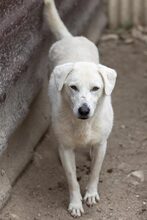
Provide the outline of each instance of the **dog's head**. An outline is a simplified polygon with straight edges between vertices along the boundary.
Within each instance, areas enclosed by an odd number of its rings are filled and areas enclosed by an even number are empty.
[[[114,88],[117,74],[116,74],[115,70],[109,68],[103,65],[99,64],[97,65],[93,63],[85,62],[79,62],[75,63],[69,63],[57,66],[53,71],[55,82],[58,92],[61,92],[63,97],[70,106],[75,116],[80,119],[87,119],[93,116],[99,100],[103,94],[108,96],[111,95],[113,88]]]

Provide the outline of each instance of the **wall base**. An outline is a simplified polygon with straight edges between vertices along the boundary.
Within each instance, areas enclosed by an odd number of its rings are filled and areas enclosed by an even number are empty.
[[[24,169],[28,163],[32,158],[35,146],[36,146],[38,142],[49,126],[50,122],[49,111],[50,113],[49,107],[47,87],[48,87],[48,79],[46,79],[44,85],[42,89],[32,104],[30,108],[30,111],[27,117],[23,122],[17,129],[11,137],[9,141],[7,149],[1,157],[0,160],[0,208],[2,208],[10,196],[11,194],[11,190],[12,186],[20,174]]]

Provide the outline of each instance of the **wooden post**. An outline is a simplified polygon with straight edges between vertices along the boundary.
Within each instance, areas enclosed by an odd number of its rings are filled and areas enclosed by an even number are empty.
[[[126,27],[130,25],[131,25],[132,21],[131,16],[131,4],[130,0],[121,0],[120,3],[120,9],[121,7],[120,12],[120,22],[122,26]]]
[[[133,10],[132,8],[133,12],[133,24],[137,26],[140,25],[141,21],[140,19],[141,17],[141,11],[143,3],[143,1],[141,0],[134,0],[132,1],[133,5],[132,4]]]
[[[114,29],[118,27],[119,23],[119,13],[120,7],[119,9],[120,1],[121,0],[109,0],[108,3],[108,8],[109,18],[109,22],[110,28],[113,28]]]

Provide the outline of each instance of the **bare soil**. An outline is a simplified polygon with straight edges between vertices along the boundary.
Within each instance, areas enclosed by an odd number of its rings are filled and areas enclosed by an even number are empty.
[[[115,121],[113,131],[109,140],[109,146],[102,170],[99,189],[100,191],[101,200],[96,206],[89,208],[84,205],[85,213],[81,219],[90,220],[147,220],[147,45],[138,41],[127,44],[120,40],[114,40],[101,42],[99,46],[101,61],[104,64],[116,69],[118,73],[117,85],[113,94],[113,103],[115,115]],[[65,220],[72,219],[66,210],[68,203],[68,189],[64,173],[58,158],[56,149],[57,145],[54,136],[48,132],[37,148],[34,159],[17,182],[13,189],[12,197],[1,213],[0,218],[2,220]],[[87,151],[77,153],[77,165],[78,179],[80,183],[82,192],[84,191],[89,172],[89,159]],[[144,179],[139,177],[134,177],[130,174],[134,171],[138,171],[144,174]]]

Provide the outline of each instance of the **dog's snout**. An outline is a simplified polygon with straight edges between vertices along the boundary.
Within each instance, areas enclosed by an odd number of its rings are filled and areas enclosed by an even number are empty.
[[[85,119],[88,118],[88,115],[90,111],[90,109],[87,105],[87,104],[84,103],[78,110],[80,117],[81,118]]]

